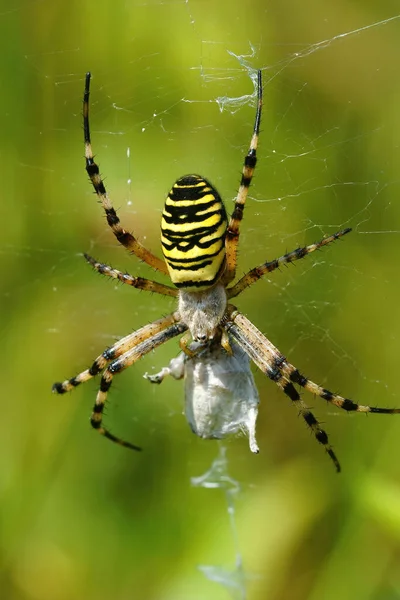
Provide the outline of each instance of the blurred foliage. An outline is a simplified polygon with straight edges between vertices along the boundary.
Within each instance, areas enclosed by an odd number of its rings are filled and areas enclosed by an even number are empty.
[[[236,56],[254,53],[247,63],[264,69],[265,97],[259,165],[243,222],[240,271],[349,225],[355,229],[342,243],[266,279],[237,300],[240,308],[312,379],[366,404],[385,406],[400,405],[396,372],[399,352],[398,275],[400,216],[398,167],[400,159],[399,77],[400,22],[392,2],[267,2],[111,2],[10,2],[0,10],[2,86],[0,101],[2,178],[1,299],[3,361],[2,432],[0,439],[1,597],[9,600],[124,599],[228,599],[230,590],[207,580],[197,567],[200,563],[234,569],[235,552],[223,490],[191,487],[191,478],[206,472],[219,451],[218,444],[194,438],[182,416],[182,383],[167,381],[155,390],[141,375],[164,365],[179,349],[171,342],[114,381],[107,419],[113,431],[145,447],[140,456],[112,445],[90,430],[88,419],[97,388],[93,381],[63,398],[51,396],[51,383],[81,371],[113,340],[171,310],[171,301],[120,287],[94,275],[81,258],[84,251],[135,275],[150,273],[118,248],[91,191],[84,171],[81,112],[84,71],[93,72],[91,114],[93,145],[122,221],[156,252],[163,199],[174,179],[187,172],[199,172],[214,182],[230,208],[250,136],[254,110],[249,74]],[[276,600],[394,600],[400,598],[400,554],[399,419],[345,414],[304,396],[325,423],[344,469],[340,478],[275,385],[256,374],[262,402],[258,426],[259,456],[250,455],[245,439],[227,440],[228,470],[241,489],[234,502],[239,547],[247,576],[248,598]],[[213,100],[226,97],[222,113]]]

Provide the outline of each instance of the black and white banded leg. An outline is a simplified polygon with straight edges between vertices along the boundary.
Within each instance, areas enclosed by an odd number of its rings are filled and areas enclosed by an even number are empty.
[[[105,212],[107,222],[118,241],[127,249],[154,269],[168,275],[168,271],[164,261],[153,254],[148,250],[129,232],[123,228],[109,197],[100,174],[99,168],[94,159],[91,143],[89,120],[89,102],[91,74],[87,73],[85,79],[85,87],[83,101],[83,117],[86,169],[92,184]]]
[[[116,359],[131,349],[175,323],[180,319],[176,312],[149,324],[130,334],[122,338],[112,346],[108,348],[99,356],[95,360],[91,366],[87,369],[75,376],[62,382],[57,382],[53,384],[52,391],[59,394],[63,394],[72,390],[82,383],[84,383],[99,374],[111,361]]]
[[[255,283],[266,274],[278,269],[281,265],[291,263],[297,260],[299,260],[329,244],[339,239],[351,231],[351,228],[346,228],[317,242],[304,247],[300,247],[278,258],[271,261],[268,261],[252,269],[247,273],[235,284],[230,288],[227,289],[228,298],[232,298],[237,296],[247,288]]]
[[[239,230],[249,189],[256,165],[257,159],[256,155],[259,135],[262,107],[262,72],[258,69],[257,76],[257,107],[252,136],[249,149],[244,161],[242,175],[237,197],[236,197],[234,209],[228,224],[225,241],[226,255],[226,266],[225,273],[222,280],[225,285],[233,280],[235,276],[237,260],[237,253],[239,238]]]
[[[124,273],[106,264],[100,262],[85,253],[84,256],[87,261],[98,273],[120,281],[120,282],[141,290],[172,297],[177,297],[178,293],[177,289],[165,285],[154,281],[139,277],[134,277],[127,273]]]
[[[137,345],[126,352],[116,359],[112,361],[104,371],[101,378],[99,389],[93,409],[91,417],[91,425],[99,433],[117,444],[127,447],[134,450],[140,450],[141,448],[116,436],[103,426],[102,421],[104,407],[107,399],[107,395],[111,386],[114,376],[118,374],[136,362],[146,354],[155,349],[170,339],[183,333],[187,328],[185,324],[178,322]]]

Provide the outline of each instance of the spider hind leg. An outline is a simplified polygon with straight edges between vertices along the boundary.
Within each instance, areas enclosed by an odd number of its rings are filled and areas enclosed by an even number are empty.
[[[374,413],[379,414],[400,414],[400,408],[385,408],[373,407],[358,404],[349,399],[334,393],[320,386],[301,374],[294,366],[286,362],[284,368],[292,382],[296,383],[309,392],[348,412]]]
[[[316,439],[324,447],[326,452],[333,462],[338,473],[342,470],[338,459],[332,447],[329,442],[328,435],[325,430],[322,429],[319,422],[306,404],[302,401],[300,396],[293,384],[282,376],[281,381],[275,381],[282,390],[298,408],[299,413],[302,417],[309,428],[310,428]]]
[[[287,364],[285,358],[279,351],[252,323],[231,305],[229,305],[225,325],[230,335],[234,338],[262,372],[275,382],[278,386],[297,408],[299,412],[319,443],[323,445],[328,455],[334,464],[337,472],[341,471],[340,464],[332,447],[329,442],[327,433],[322,429],[320,424],[306,404],[304,403],[285,369]]]

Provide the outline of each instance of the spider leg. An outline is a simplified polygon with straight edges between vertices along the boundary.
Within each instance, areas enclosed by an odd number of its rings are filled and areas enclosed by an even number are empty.
[[[96,193],[102,205],[105,212],[108,224],[119,242],[127,249],[154,269],[166,274],[168,273],[167,267],[164,261],[151,253],[130,233],[124,229],[107,193],[92,151],[89,122],[89,104],[90,84],[91,74],[87,73],[85,79],[85,87],[83,101],[83,119],[85,150],[86,170]]]
[[[274,260],[266,262],[252,269],[241,278],[237,283],[227,290],[228,298],[232,298],[235,297],[241,293],[248,287],[257,282],[262,276],[275,270],[284,264],[290,263],[303,258],[309,254],[335,241],[350,232],[351,232],[351,228],[347,228],[340,231],[315,243],[300,248],[300,247]]]
[[[281,371],[286,373],[290,380],[299,385],[311,393],[348,412],[374,413],[383,414],[400,414],[400,408],[383,408],[366,406],[358,404],[347,398],[345,398],[326,389],[313,382],[301,374],[296,367],[285,361]]]
[[[285,363],[285,358],[257,328],[243,315],[238,312],[230,305],[228,310],[232,310],[231,314],[226,317],[225,326],[230,335],[235,339],[254,362],[260,370],[268,376],[290,399],[297,408],[300,414],[313,433],[318,442],[322,444],[335,466],[337,473],[341,470],[340,464],[332,447],[329,442],[327,433],[321,428],[320,424],[308,407],[303,401],[283,367]]]
[[[333,405],[349,412],[373,413],[382,414],[400,414],[400,408],[386,408],[372,407],[358,404],[349,399],[334,393],[313,382],[299,372],[297,368],[287,361],[277,348],[268,340],[242,315],[238,315],[238,319],[235,318],[235,324],[240,322],[242,328],[248,329],[248,322],[251,326],[268,343],[268,351],[276,367],[287,380],[299,385],[312,394],[321,398],[327,401]]]
[[[116,359],[128,351],[133,347],[142,343],[178,321],[178,314],[174,313],[155,321],[124,337],[102,353],[93,363],[90,368],[73,377],[62,382],[57,382],[53,384],[52,390],[54,393],[63,394],[72,390],[80,384],[85,382],[97,375],[106,367],[109,362]]]
[[[178,294],[178,290],[160,283],[139,277],[134,277],[128,274],[115,269],[108,265],[99,262],[85,253],[84,256],[86,260],[90,263],[95,270],[101,274],[118,280],[135,288],[142,290],[160,294],[166,296],[176,297]]]
[[[222,282],[226,284],[233,280],[235,276],[237,257],[237,250],[239,238],[239,231],[240,223],[242,219],[246,200],[257,161],[256,152],[258,143],[262,106],[262,72],[258,69],[257,80],[257,108],[253,131],[249,149],[244,161],[242,175],[237,197],[235,201],[235,206],[227,227],[225,243],[226,253],[226,267]]]
[[[140,448],[113,435],[103,426],[102,421],[104,407],[107,399],[107,395],[112,383],[113,377],[136,362],[143,356],[170,339],[186,331],[187,326],[181,322],[177,322],[152,336],[133,347],[132,347],[119,357],[113,360],[105,370],[102,376],[99,389],[93,409],[91,417],[91,424],[99,433],[117,444],[136,450],[140,450]]]

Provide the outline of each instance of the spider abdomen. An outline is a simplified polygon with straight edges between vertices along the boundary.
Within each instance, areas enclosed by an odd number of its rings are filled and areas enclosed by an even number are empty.
[[[216,189],[206,180],[200,176],[191,174],[180,178],[173,186],[165,202],[161,224],[161,239],[163,252],[172,282],[179,288],[184,288],[198,291],[212,286],[220,277],[225,257],[225,238],[227,226],[227,217],[223,203]]]

